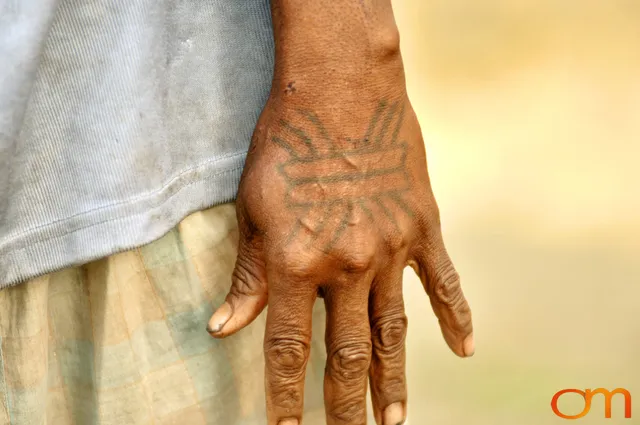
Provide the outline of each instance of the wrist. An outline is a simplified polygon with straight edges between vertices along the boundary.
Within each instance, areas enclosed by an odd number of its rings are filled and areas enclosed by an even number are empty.
[[[307,94],[312,93],[338,95],[348,91],[355,93],[371,90],[385,90],[389,85],[404,86],[404,78],[398,30],[389,1],[378,1],[372,6],[369,1],[343,0],[318,0],[311,2],[304,0],[272,0],[272,13],[276,48],[274,77],[272,95]]]

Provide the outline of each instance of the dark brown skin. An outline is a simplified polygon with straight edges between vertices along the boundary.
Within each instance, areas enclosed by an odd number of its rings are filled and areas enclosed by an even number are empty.
[[[239,252],[229,296],[208,323],[213,337],[227,337],[252,322],[268,303],[265,351],[268,425],[293,425],[302,422],[304,374],[310,348],[312,307],[318,296],[323,296],[327,312],[325,394],[327,425],[366,424],[366,385],[370,383],[377,424],[398,425],[406,418],[405,338],[407,326],[402,293],[402,271],[410,264],[421,278],[448,345],[460,357],[472,356],[474,347],[470,310],[442,239],[438,209],[430,185],[421,130],[407,96],[398,33],[389,0],[271,0],[276,46],[276,69],[271,94],[255,130],[238,193],[237,210],[240,231]]]

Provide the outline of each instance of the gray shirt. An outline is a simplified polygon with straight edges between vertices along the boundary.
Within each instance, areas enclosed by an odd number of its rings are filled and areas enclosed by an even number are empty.
[[[273,40],[268,0],[0,0],[0,288],[52,271],[82,263],[150,242],[164,234],[191,212],[233,199],[254,125],[268,96],[273,70]]]

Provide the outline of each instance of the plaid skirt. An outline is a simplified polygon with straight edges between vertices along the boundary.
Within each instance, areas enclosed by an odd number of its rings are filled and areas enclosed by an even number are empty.
[[[225,204],[191,215],[165,236],[148,245],[87,264],[52,273],[0,291],[0,424],[5,425],[168,425],[265,424],[263,341],[265,312],[250,326],[226,340],[215,340],[206,333],[206,325],[215,307],[222,303],[228,289],[236,255],[238,233],[234,204]],[[314,311],[314,334],[305,395],[305,424],[324,424],[322,388],[324,369],[324,307],[319,301]]]

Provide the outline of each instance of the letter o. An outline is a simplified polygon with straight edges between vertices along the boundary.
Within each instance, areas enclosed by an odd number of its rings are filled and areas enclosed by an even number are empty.
[[[585,416],[589,413],[591,406],[591,399],[586,397],[586,392],[576,389],[566,389],[558,392],[554,395],[551,402],[551,406],[554,413],[558,416],[565,419],[579,419]],[[584,398],[585,402],[585,407],[583,411],[579,414],[575,415],[566,415],[561,412],[558,407],[558,401],[561,396],[568,393],[575,393],[579,394]]]

